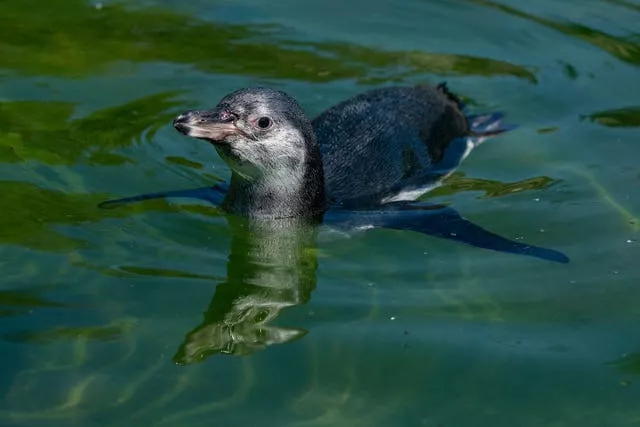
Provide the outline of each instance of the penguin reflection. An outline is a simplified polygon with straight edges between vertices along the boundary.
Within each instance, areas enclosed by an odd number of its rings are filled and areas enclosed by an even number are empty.
[[[227,265],[227,280],[218,285],[201,324],[188,333],[173,360],[179,364],[189,364],[201,361],[213,354],[246,355],[262,350],[271,345],[290,342],[303,336],[308,332],[303,329],[276,326],[272,324],[283,309],[306,303],[315,287],[317,262],[315,253],[317,232],[316,222],[294,218],[270,220],[250,220],[229,215],[227,219],[232,233],[231,247]]]

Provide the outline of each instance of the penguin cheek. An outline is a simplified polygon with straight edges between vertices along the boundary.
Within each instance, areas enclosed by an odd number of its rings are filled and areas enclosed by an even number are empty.
[[[256,155],[250,141],[244,138],[239,138],[232,143],[228,145],[230,152],[235,159],[236,163],[249,164],[256,164]]]

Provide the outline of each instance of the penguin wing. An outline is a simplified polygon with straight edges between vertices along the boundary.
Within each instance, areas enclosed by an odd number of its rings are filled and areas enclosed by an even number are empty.
[[[398,202],[382,206],[375,210],[347,211],[329,211],[325,216],[325,221],[345,231],[354,230],[367,230],[381,228],[412,231],[427,235],[455,241],[477,247],[500,252],[529,256],[560,263],[567,263],[571,260],[564,254],[552,249],[540,247],[509,239],[492,232],[464,218],[454,209],[440,205],[421,203],[410,203]]]

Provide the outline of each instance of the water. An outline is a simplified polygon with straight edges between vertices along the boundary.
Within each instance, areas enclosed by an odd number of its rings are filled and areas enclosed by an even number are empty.
[[[0,266],[3,278],[0,288],[0,423],[4,426],[199,426],[203,425],[352,426],[631,426],[640,424],[640,308],[639,159],[640,93],[640,4],[635,0],[494,1],[407,0],[384,2],[206,1],[89,2],[68,0],[47,3],[27,0],[1,3],[0,52]],[[568,266],[489,251],[408,232],[381,230],[345,237],[321,231],[316,245],[308,245],[309,233],[293,238],[284,231],[244,230],[206,203],[158,200],[110,210],[96,208],[106,198],[208,185],[228,179],[228,170],[209,145],[178,135],[169,123],[183,109],[215,105],[221,96],[241,86],[265,84],[291,92],[312,116],[337,102],[373,86],[446,81],[477,110],[502,110],[521,128],[480,146],[446,184],[424,200],[449,203],[468,219],[502,235],[566,252],[572,260]],[[268,262],[282,262],[287,269],[269,270]]]

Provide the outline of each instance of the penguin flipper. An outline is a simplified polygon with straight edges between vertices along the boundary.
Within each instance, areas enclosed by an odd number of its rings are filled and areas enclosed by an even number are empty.
[[[113,209],[121,206],[146,200],[165,198],[187,198],[203,200],[217,206],[221,204],[226,194],[227,190],[226,186],[220,185],[209,186],[190,189],[151,193],[147,193],[135,196],[109,200],[104,201],[98,204],[98,207],[102,209]]]

